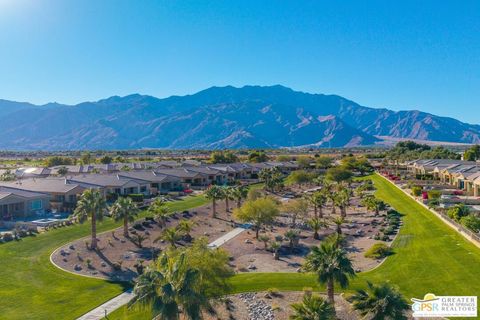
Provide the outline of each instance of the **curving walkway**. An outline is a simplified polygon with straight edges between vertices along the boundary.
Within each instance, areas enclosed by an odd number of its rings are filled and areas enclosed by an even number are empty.
[[[133,297],[132,290],[128,290],[123,293],[108,301],[78,318],[76,320],[96,320],[105,318],[109,314],[121,307],[127,304]],[[234,238],[245,230],[244,228],[236,228],[219,238],[212,242],[207,246],[210,248],[217,248],[221,246],[230,240]]]

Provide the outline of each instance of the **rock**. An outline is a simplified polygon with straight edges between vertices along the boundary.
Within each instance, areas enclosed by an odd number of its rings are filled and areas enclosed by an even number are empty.
[[[255,265],[252,264],[248,266],[247,269],[252,270],[253,270],[257,269]]]
[[[247,244],[252,244],[253,243],[250,239],[246,239],[244,242]]]
[[[76,264],[74,267],[74,270],[77,271],[81,271],[83,269],[81,265]]]
[[[70,251],[71,250],[75,250],[75,246],[73,244],[69,246]]]
[[[102,267],[106,267],[107,265],[105,262],[101,262],[101,265]]]

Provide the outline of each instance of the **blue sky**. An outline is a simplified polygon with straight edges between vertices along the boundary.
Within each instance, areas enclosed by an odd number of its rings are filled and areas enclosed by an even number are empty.
[[[478,96],[480,91],[480,1],[229,1],[213,1],[33,0],[0,0],[0,98],[38,103],[54,101],[72,104],[87,100],[96,100],[113,95],[125,95],[136,92],[162,97],[192,93],[211,86],[257,84],[261,85],[282,84],[301,91],[339,94],[366,106],[399,109],[415,109],[458,118],[471,123],[480,123]]]

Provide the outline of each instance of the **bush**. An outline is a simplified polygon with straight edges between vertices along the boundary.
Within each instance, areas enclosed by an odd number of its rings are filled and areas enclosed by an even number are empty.
[[[144,195],[142,194],[130,194],[126,197],[132,198],[130,199],[134,202],[143,202],[144,198]]]
[[[411,190],[412,190],[412,195],[416,197],[417,197],[421,196],[422,192],[422,187],[418,186],[413,186]]]
[[[468,229],[476,233],[480,232],[480,218],[473,215],[469,215],[464,217],[463,216],[460,220],[460,223]]]
[[[2,238],[4,242],[8,242],[14,240],[13,234],[11,233],[4,233]]]
[[[368,258],[376,259],[380,259],[392,254],[392,251],[390,247],[385,244],[381,243],[376,243],[366,252],[364,256]]]

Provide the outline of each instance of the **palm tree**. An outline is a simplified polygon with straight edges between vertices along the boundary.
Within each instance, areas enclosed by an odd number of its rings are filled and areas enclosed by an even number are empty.
[[[212,215],[215,219],[217,213],[216,212],[216,201],[224,198],[223,191],[224,190],[220,187],[213,185],[206,190],[205,194],[206,198],[212,200]]]
[[[300,236],[300,232],[296,230],[290,229],[284,235],[284,236],[289,242],[289,247],[292,252],[293,250],[298,243],[299,238]]]
[[[314,233],[314,239],[319,240],[320,238],[318,231],[323,227],[326,227],[327,225],[325,222],[316,217],[315,218],[309,219],[307,222],[309,226],[313,229]]]
[[[316,272],[319,283],[326,284],[328,300],[333,306],[334,303],[334,284],[338,283],[341,288],[346,288],[349,284],[349,277],[353,277],[355,274],[352,264],[345,251],[341,248],[336,246],[333,242],[328,241],[316,246],[312,247],[311,251],[307,257],[305,262],[304,269],[308,271]]]
[[[336,231],[339,236],[340,234],[341,236],[342,232],[341,226],[346,222],[345,218],[341,217],[337,217],[332,220],[333,223],[336,227]]]
[[[350,204],[351,195],[349,189],[342,186],[338,192],[338,193],[336,198],[338,206],[340,209],[341,216],[345,218],[346,216],[346,211]]]
[[[270,241],[270,237],[266,235],[262,235],[259,237],[260,238],[258,239],[264,243],[264,249],[267,250],[268,242]]]
[[[311,292],[306,292],[303,297],[302,302],[292,304],[293,314],[288,318],[291,320],[332,320],[336,319],[334,306],[325,300],[321,297],[317,295],[312,295]]]
[[[271,248],[273,251],[273,255],[275,260],[279,260],[280,256],[279,255],[279,250],[281,247],[281,243],[276,241],[271,244]]]
[[[248,188],[246,188],[241,186],[239,187],[235,187],[232,192],[232,195],[235,200],[236,200],[236,204],[237,208],[240,208],[242,200],[247,198],[248,192]]]
[[[157,241],[163,240],[167,242],[171,245],[172,248],[176,248],[176,242],[180,240],[182,235],[180,231],[176,228],[172,227],[164,230],[163,231],[161,235],[154,240],[154,242],[159,242]]]
[[[110,207],[110,212],[112,216],[116,221],[123,220],[123,227],[124,231],[123,233],[125,237],[129,237],[128,224],[129,222],[133,222],[139,211],[137,207],[130,197],[121,197]]]
[[[150,268],[138,277],[133,292],[134,297],[128,304],[129,309],[137,305],[144,309],[151,309],[154,319],[171,320],[178,320],[181,311],[187,319],[201,319],[201,314],[202,310],[211,310],[211,305],[201,283],[201,273],[197,269],[190,267],[187,263],[185,253],[181,253],[177,258],[170,257],[165,254],[160,258],[156,264],[155,268]]]
[[[367,317],[372,320],[400,320],[407,319],[404,312],[409,309],[409,305],[397,289],[393,287],[388,283],[383,283],[379,285],[375,285],[367,281],[367,290],[358,290],[349,300],[353,305],[354,309],[358,310],[362,316]]]
[[[161,227],[165,227],[168,218],[171,214],[168,208],[164,199],[162,198],[156,198],[150,206],[148,210],[148,211],[154,216],[155,220],[159,222]]]
[[[375,215],[378,215],[380,211],[380,210],[384,210],[386,206],[384,202],[383,201],[378,199],[374,196],[373,195],[369,195],[365,197],[362,199],[361,204],[367,207],[367,210],[371,210],[375,212]]]
[[[317,191],[307,196],[307,199],[314,209],[314,215],[316,219],[318,217],[323,218],[323,207],[325,206],[327,199],[324,192],[320,191]]]
[[[234,200],[233,194],[233,190],[235,190],[231,187],[227,186],[225,187],[223,187],[223,197],[225,201],[226,211],[227,212],[229,212],[229,200]]]
[[[77,204],[76,208],[74,212],[74,217],[81,223],[85,222],[89,217],[91,220],[91,240],[90,249],[97,249],[96,226],[97,220],[100,221],[103,219],[103,216],[107,209],[107,207],[105,199],[99,190],[93,189],[88,189],[83,192]]]
[[[183,233],[183,238],[184,236],[185,241],[190,242],[192,239],[191,232],[196,224],[194,221],[184,219],[180,221],[177,227],[178,230]]]

